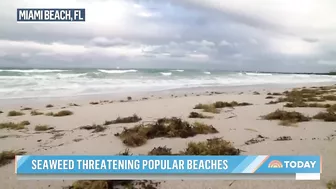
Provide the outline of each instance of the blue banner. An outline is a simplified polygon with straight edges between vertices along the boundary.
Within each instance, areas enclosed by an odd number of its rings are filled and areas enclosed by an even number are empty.
[[[92,156],[66,155],[60,156],[42,155],[38,156],[32,155],[26,155],[24,156],[17,156],[15,161],[16,171],[17,174],[230,174],[237,174],[244,173],[251,174],[255,173],[260,174],[284,174],[307,173],[321,173],[321,160],[320,156],[270,156],[266,155],[252,156]]]
[[[21,8],[17,9],[17,22],[85,22],[85,9],[39,9],[33,8],[35,9],[30,9],[24,8],[26,9],[19,9]]]

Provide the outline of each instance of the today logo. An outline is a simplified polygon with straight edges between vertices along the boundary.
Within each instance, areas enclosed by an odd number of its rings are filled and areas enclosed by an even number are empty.
[[[268,168],[315,168],[316,162],[317,161],[283,161],[283,163],[277,160],[273,160],[268,164]]]

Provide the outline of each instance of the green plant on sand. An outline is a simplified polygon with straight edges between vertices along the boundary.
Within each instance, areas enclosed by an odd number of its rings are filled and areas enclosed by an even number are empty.
[[[198,134],[205,134],[218,133],[217,129],[212,126],[201,123],[196,123],[192,124],[175,117],[170,118],[163,118],[159,119],[154,123],[145,125],[141,124],[131,128],[126,128],[120,133],[114,134],[122,140],[125,145],[134,147],[143,145],[150,139],[164,137],[168,138],[172,138],[176,137],[185,138],[192,137]]]

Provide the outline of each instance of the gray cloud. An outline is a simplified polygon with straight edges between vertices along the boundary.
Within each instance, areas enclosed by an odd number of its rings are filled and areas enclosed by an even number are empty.
[[[186,0],[182,1],[172,0],[165,1],[105,0],[97,1],[93,3],[88,1],[62,0],[47,3],[41,0],[34,0],[25,5],[23,0],[0,2],[4,11],[0,13],[2,20],[2,26],[0,30],[0,66],[21,67],[37,66],[42,67],[114,67],[121,64],[127,67],[142,67],[201,68],[208,67],[217,69],[236,70],[294,71],[329,71],[336,65],[333,61],[336,57],[334,52],[336,40],[334,33],[336,25],[327,15],[332,15],[331,8],[335,1],[323,1],[313,0],[310,5],[305,4],[293,14],[293,6],[290,0],[285,0],[281,3],[265,4],[264,0],[254,0],[248,3],[242,0],[232,1],[210,0],[206,1],[196,0]],[[69,7],[85,7],[87,11],[87,21],[82,24],[63,24],[59,23],[51,24],[16,24],[15,15],[16,8],[25,6],[32,7]],[[305,10],[310,10],[312,17],[303,14]],[[321,8],[314,8],[317,2]],[[321,20],[313,15],[320,15]],[[314,20],[315,27],[310,26]]]

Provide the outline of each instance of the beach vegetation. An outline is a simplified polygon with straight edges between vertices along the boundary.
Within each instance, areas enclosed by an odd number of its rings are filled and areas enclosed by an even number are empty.
[[[268,96],[264,99],[274,99],[276,97],[270,96]]]
[[[274,140],[277,141],[285,141],[292,140],[291,136],[283,136],[279,137],[276,139]]]
[[[105,131],[107,128],[108,127],[100,125],[92,124],[94,125],[81,126],[80,129],[83,130],[92,130],[92,133],[96,133]]]
[[[7,115],[10,116],[20,116],[25,115],[25,113],[17,111],[12,110],[14,111],[9,111]]]
[[[69,106],[81,106],[75,103],[70,103]]]
[[[279,109],[275,111],[261,117],[266,120],[279,120],[281,121],[280,124],[285,125],[291,125],[298,122],[306,122],[311,120],[311,118],[302,114],[302,113],[294,111],[290,111],[280,110]]]
[[[328,181],[327,186],[326,184],[327,188],[328,189],[336,189],[336,180],[332,180]]]
[[[116,124],[121,123],[134,123],[138,122],[142,120],[143,119],[136,114],[131,115],[133,116],[123,117],[118,117],[117,119],[110,121],[105,121],[104,125]]]
[[[187,148],[177,153],[172,153],[172,149],[165,146],[163,147],[156,147],[152,149],[152,150],[148,152],[148,155],[239,155],[240,153],[240,149],[235,148],[231,142],[221,139],[223,138],[218,138],[214,137],[216,138],[207,139],[206,141],[196,142],[190,142],[187,144]]]
[[[91,105],[98,105],[100,103],[98,102],[90,102]]]
[[[25,126],[28,124],[25,122],[16,123],[12,122],[3,122],[5,123],[0,123],[0,129],[5,129],[14,130],[18,130],[25,129]]]
[[[194,118],[209,119],[214,117],[212,116],[207,116],[201,113],[195,112],[190,112],[189,118]]]
[[[260,95],[260,93],[256,91],[254,91],[253,94],[256,95]]]
[[[31,110],[33,109],[29,107],[25,107],[20,110],[22,111],[27,110]]]
[[[300,101],[298,101],[296,102],[287,103],[283,106],[286,107],[292,108],[297,107],[305,107],[320,108],[328,108],[332,106],[330,104],[314,103],[308,103]]]
[[[52,112],[48,112],[44,114],[47,116],[53,116],[55,114]]]
[[[47,104],[49,105],[46,105],[46,109],[47,108],[55,107],[51,104]]]
[[[336,95],[325,95],[327,96],[322,96],[322,99],[330,101],[336,101]]]
[[[59,117],[72,115],[74,113],[71,111],[67,110],[63,110],[58,112],[52,115],[55,117]]]
[[[30,114],[33,116],[42,115],[43,115],[43,113],[36,110],[32,110]]]
[[[249,145],[259,143],[264,141],[268,138],[266,137],[261,135],[257,135],[257,137],[251,139],[245,142],[245,145]]]
[[[4,112],[0,110],[0,114],[2,114]]]
[[[278,104],[280,102],[276,101],[269,101],[271,102],[267,102],[266,105]]]
[[[220,101],[216,101],[216,102],[209,104],[204,104],[198,103],[200,104],[195,105],[194,109],[203,109],[204,112],[216,113],[220,113],[219,107],[220,108],[232,108],[238,106],[248,106],[253,104],[245,102],[239,103],[235,101],[227,102]]]
[[[132,99],[131,95],[130,97],[129,95],[127,98],[128,101],[131,101]]]
[[[2,151],[0,154],[0,167],[1,167],[10,163],[14,160],[16,155],[22,155],[26,153],[27,152],[19,150],[17,151]]]
[[[241,150],[234,147],[233,147],[232,143],[221,138],[211,138],[201,142],[189,142],[186,149],[180,152],[181,155],[239,155]]]
[[[197,122],[192,124],[175,117],[170,118],[163,118],[159,119],[154,123],[145,125],[143,124],[135,126],[131,128],[126,128],[120,133],[114,134],[121,139],[125,145],[134,147],[139,146],[145,144],[147,140],[157,138],[164,137],[169,138],[173,138],[177,137],[184,138],[192,137],[199,134],[207,134],[218,133],[218,130],[211,125],[205,125],[207,124]]]
[[[154,147],[150,152],[149,150],[148,155],[174,155],[176,154],[172,154],[171,148],[167,148],[166,146],[162,147],[161,146],[159,147]]]
[[[324,120],[322,121],[329,122],[336,122],[336,113],[334,112],[328,111],[326,112],[320,112],[314,116],[312,117],[315,119]]]
[[[26,120],[20,122],[21,125],[26,125],[24,126],[29,125],[30,125],[30,122]]]
[[[328,112],[332,112],[336,113],[336,104],[334,104],[329,107],[327,109]]]
[[[39,125],[35,126],[35,129],[33,130],[38,131],[45,131],[54,129],[54,127],[51,127],[47,125]]]

